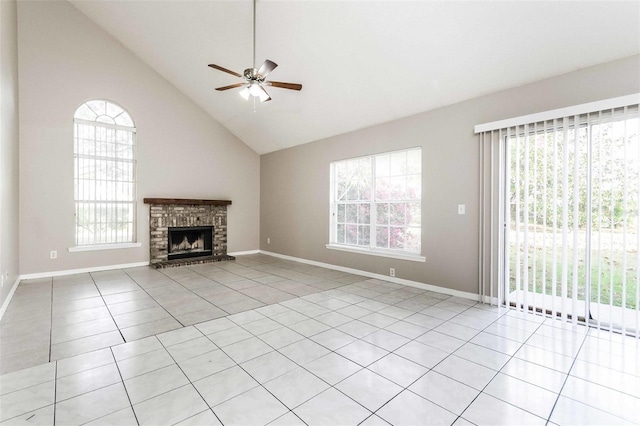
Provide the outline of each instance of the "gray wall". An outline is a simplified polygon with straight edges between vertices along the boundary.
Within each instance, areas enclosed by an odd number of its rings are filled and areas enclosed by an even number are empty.
[[[20,273],[25,274],[149,261],[148,206],[141,201],[145,197],[229,199],[228,248],[229,252],[258,249],[259,224],[259,156],[188,99],[173,86],[67,2],[54,1],[38,2],[18,2],[18,22],[20,121]],[[125,107],[134,119],[137,127],[138,241],[143,243],[142,248],[73,253],[66,250],[74,245],[73,160],[73,117],[75,109],[83,102],[95,98],[109,99]],[[49,260],[50,250],[58,250],[58,260]]]
[[[478,258],[478,141],[473,132],[474,125],[578,104],[640,92],[640,56],[634,56],[427,112],[418,115],[261,156],[261,194],[260,248],[264,250],[301,258],[387,275],[390,267],[396,268],[396,277],[477,294]],[[421,146],[423,151],[422,255],[427,258],[423,263],[341,252],[324,248],[329,236],[329,163],[335,160],[410,147]],[[457,215],[457,204],[466,204],[466,215]]]
[[[17,6],[14,0],[0,2],[0,149],[0,270],[2,286],[0,290],[0,306],[4,303],[19,274],[19,248],[18,209],[19,203],[18,162],[19,130],[18,119],[18,66],[17,43]]]

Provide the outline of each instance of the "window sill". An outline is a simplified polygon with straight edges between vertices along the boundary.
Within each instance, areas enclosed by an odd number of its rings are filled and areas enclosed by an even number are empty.
[[[143,245],[140,243],[121,243],[119,244],[113,244],[93,245],[81,246],[69,247],[67,251],[71,252],[97,251],[101,250],[122,249],[141,247]]]
[[[324,246],[328,249],[355,253],[376,256],[405,260],[419,262],[426,262],[426,258],[423,256],[415,254],[394,252],[376,249],[335,244],[327,244]]]

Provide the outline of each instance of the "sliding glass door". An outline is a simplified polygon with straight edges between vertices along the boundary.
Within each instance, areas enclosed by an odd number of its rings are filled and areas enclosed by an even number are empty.
[[[506,304],[578,321],[593,322],[604,328],[623,329],[637,329],[640,324],[638,305],[640,298],[640,241],[638,208],[640,189],[640,154],[638,109],[634,106],[567,117],[503,129],[499,132],[504,154],[503,193],[504,225],[504,294]]]

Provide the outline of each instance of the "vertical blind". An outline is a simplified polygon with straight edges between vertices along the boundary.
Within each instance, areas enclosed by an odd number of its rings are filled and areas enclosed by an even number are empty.
[[[640,336],[640,156],[638,96],[625,97],[476,127],[480,142],[479,293],[486,300],[524,310]]]

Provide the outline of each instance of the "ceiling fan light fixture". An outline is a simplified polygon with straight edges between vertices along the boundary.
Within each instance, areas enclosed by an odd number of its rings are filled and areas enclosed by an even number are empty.
[[[263,90],[261,86],[256,81],[252,81],[249,86],[248,89],[251,95],[255,97],[260,97],[263,92]]]
[[[246,87],[239,92],[240,96],[245,100],[248,100],[250,95],[251,95],[250,88],[249,90],[250,85],[247,85]]]

